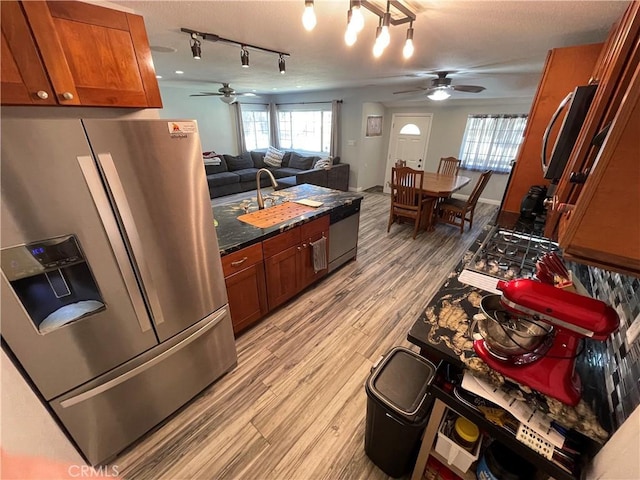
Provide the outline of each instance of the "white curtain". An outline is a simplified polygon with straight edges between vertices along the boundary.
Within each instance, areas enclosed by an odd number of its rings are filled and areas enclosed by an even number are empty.
[[[269,127],[270,145],[278,149],[280,148],[280,137],[278,117],[278,111],[276,103],[269,103],[268,107],[269,117]]]
[[[332,100],[331,121],[331,131],[330,152],[330,156],[335,157],[340,156],[341,144],[341,110],[342,100]]]
[[[235,118],[234,118],[236,126],[236,132],[237,150],[240,155],[246,151],[246,146],[242,114],[241,104],[238,102],[236,102],[232,105]]]
[[[521,114],[517,115],[469,115],[459,157],[461,161],[461,168],[469,170],[491,170],[495,172],[509,172],[511,165],[511,161],[515,159],[520,145],[523,139],[523,134],[528,115]]]

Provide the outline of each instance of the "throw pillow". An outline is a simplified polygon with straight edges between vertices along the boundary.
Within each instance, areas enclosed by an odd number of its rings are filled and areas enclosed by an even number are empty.
[[[306,157],[301,156],[295,152],[291,152],[289,163],[289,168],[293,168],[303,170],[307,170],[311,169],[315,158],[314,156]]]
[[[327,169],[331,167],[332,163],[332,158],[330,157],[324,157],[326,158],[321,158],[317,160],[314,166],[315,169]]]
[[[264,160],[265,152],[257,151],[251,151],[251,156],[253,161],[254,167],[258,169],[263,168],[265,167]]]
[[[270,146],[267,150],[264,159],[264,163],[269,166],[277,168],[281,167],[283,156],[284,158],[284,153],[275,148]]]
[[[254,168],[253,161],[249,152],[246,152],[238,156],[224,155],[229,171],[235,171],[245,169]]]

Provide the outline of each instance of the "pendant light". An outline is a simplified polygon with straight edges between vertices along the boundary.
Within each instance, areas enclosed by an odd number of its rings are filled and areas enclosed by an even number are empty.
[[[411,21],[410,26],[407,30],[406,40],[403,49],[403,57],[406,59],[410,58],[414,53],[413,36],[414,30],[412,26],[413,22]]]
[[[285,60],[282,54],[279,57],[278,64],[280,73],[284,75],[286,73],[286,69]]]
[[[304,28],[308,31],[313,30],[317,23],[316,16],[314,10],[314,0],[305,0],[305,9],[302,17],[302,21]]]
[[[347,28],[345,34],[344,40],[346,45],[350,47],[354,45],[357,40],[357,33],[355,26],[353,25],[352,18],[353,13],[351,8],[348,11],[348,17]]]
[[[241,65],[244,69],[249,67],[249,52],[243,44],[241,47],[241,56],[240,54],[241,61]]]
[[[361,8],[361,1],[352,0],[350,9],[351,13],[349,24],[356,34],[360,32],[364,27],[364,23],[365,23]]]

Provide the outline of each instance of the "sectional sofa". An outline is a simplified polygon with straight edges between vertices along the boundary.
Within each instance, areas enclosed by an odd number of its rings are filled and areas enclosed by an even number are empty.
[[[204,152],[204,158],[206,175],[211,199],[232,194],[256,189],[256,173],[261,168],[269,169],[278,182],[278,189],[306,183],[347,191],[349,180],[349,165],[341,163],[339,157],[333,158],[333,164],[324,168],[313,168],[321,157],[315,156],[304,156],[292,151],[285,152],[280,168],[264,164],[265,151],[250,151],[237,156],[225,154],[216,154],[212,152]],[[270,179],[265,175],[261,175],[261,187],[271,186]]]

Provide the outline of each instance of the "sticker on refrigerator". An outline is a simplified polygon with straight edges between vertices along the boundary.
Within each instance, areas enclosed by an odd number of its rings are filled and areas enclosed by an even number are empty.
[[[195,122],[168,122],[168,128],[170,134],[178,134],[197,133],[197,128]]]

